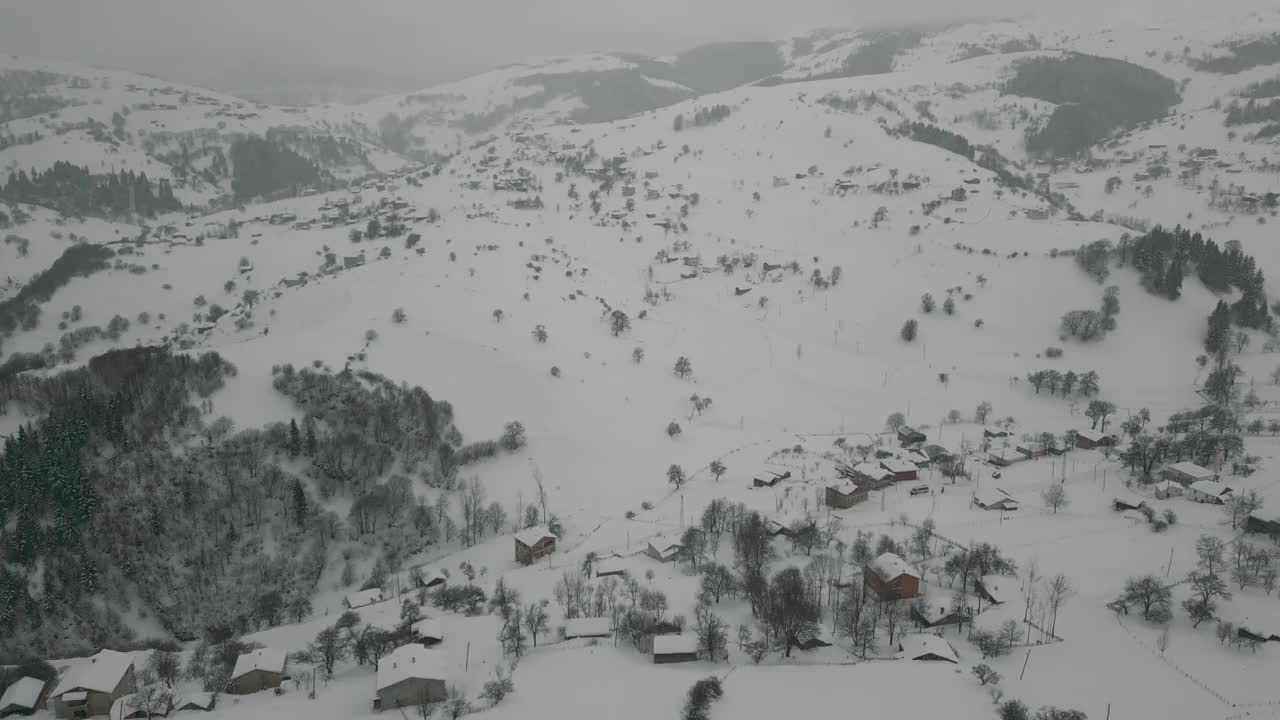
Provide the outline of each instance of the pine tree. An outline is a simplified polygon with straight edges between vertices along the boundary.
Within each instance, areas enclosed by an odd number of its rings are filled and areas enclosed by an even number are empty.
[[[1171,300],[1177,300],[1180,296],[1184,275],[1183,260],[1181,256],[1175,256],[1164,279],[1164,294]]]
[[[318,449],[318,444],[316,434],[315,422],[312,418],[308,417],[304,419],[305,433],[305,452],[308,457],[314,457]]]
[[[302,520],[306,517],[308,508],[305,491],[300,481],[295,478],[292,490],[292,505],[295,521],[297,524],[301,525]]]
[[[287,447],[290,457],[295,458],[300,454],[302,447],[301,435],[295,418],[290,420],[288,443]]]
[[[1231,311],[1225,301],[1220,300],[1208,319],[1208,330],[1204,342],[1206,353],[1210,355],[1218,355],[1226,350],[1229,342],[1232,317]]]

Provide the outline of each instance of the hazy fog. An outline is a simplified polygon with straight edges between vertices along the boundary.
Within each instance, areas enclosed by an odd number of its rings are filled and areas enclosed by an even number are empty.
[[[969,17],[1014,16],[1049,10],[1061,5],[1040,0],[975,0],[962,4],[949,0],[767,0],[6,0],[0,4],[0,47],[6,52],[126,68],[219,87],[313,80],[342,84],[407,88],[427,85],[532,56],[562,55],[594,50],[623,50],[655,54],[669,53],[704,42],[733,39],[773,39],[810,28],[910,21],[934,22]],[[1075,14],[1093,7],[1101,19],[1148,5],[1199,4],[1190,0],[1079,0],[1067,4]]]

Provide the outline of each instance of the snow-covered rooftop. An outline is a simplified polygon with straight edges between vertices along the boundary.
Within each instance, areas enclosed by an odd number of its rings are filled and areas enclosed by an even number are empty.
[[[0,698],[0,712],[10,707],[29,708],[33,709],[39,700],[40,695],[45,683],[37,678],[29,677],[24,677],[19,679],[7,688]]]
[[[889,476],[889,471],[877,464],[866,462],[857,464],[853,469],[853,473],[874,479],[881,479]]]
[[[975,501],[982,506],[989,507],[1002,503],[1007,505],[1012,504],[1016,505],[1017,501],[1005,492],[997,488],[989,488],[977,492],[974,497]]]
[[[990,459],[1009,462],[1021,461],[1026,459],[1026,455],[1011,446],[1005,448],[993,449],[989,454]]]
[[[189,692],[181,695],[176,698],[174,704],[176,709],[193,708],[197,708],[205,710],[211,709],[214,704],[214,694],[210,692]]]
[[[1018,597],[1018,586],[1015,578],[1001,575],[985,575],[980,578],[981,584],[991,598],[997,603],[1006,603]]]
[[[1215,497],[1219,497],[1227,493],[1232,492],[1231,488],[1219,482],[1211,480],[1198,480],[1190,485],[1190,489],[1203,494]]]
[[[592,637],[606,637],[611,635],[612,631],[610,619],[606,617],[598,618],[576,618],[565,620],[565,638]]]
[[[515,537],[516,541],[527,546],[532,547],[545,538],[555,538],[555,536],[549,529],[544,526],[533,526],[535,527],[526,528],[515,533]]]
[[[959,658],[953,647],[943,638],[929,634],[915,634],[903,637],[899,644],[901,649],[897,656],[898,659],[916,659],[928,655],[933,655],[958,664]]]
[[[408,679],[445,679],[442,656],[438,650],[431,650],[416,644],[409,644],[397,648],[379,661],[375,688],[380,691]]]
[[[917,578],[921,577],[918,571],[914,570],[903,558],[893,553],[883,553],[872,562],[872,569],[882,578],[887,581],[905,575]]]
[[[1182,461],[1166,466],[1167,468],[1189,477],[1195,480],[1211,480],[1215,474],[1210,470],[1193,463],[1186,461]]]
[[[842,495],[849,495],[859,491],[859,486],[851,480],[845,479],[841,479],[828,484],[826,487]]]
[[[349,608],[357,608],[362,607],[382,601],[382,593],[380,589],[374,588],[350,593],[344,596],[344,601]]]
[[[658,635],[653,638],[653,651],[655,655],[697,653],[697,635],[690,633],[679,634]]]
[[[1110,434],[1093,429],[1087,428],[1075,432],[1076,436],[1094,442],[1098,442],[1106,438],[1115,437]]]
[[[437,640],[442,640],[444,636],[441,621],[437,618],[426,618],[415,623],[411,628],[414,634],[420,638],[427,638]]]
[[[112,692],[132,666],[132,656],[127,653],[104,649],[92,657],[81,661],[61,679],[51,696],[59,696],[70,691],[83,690],[107,693]]]
[[[283,673],[286,666],[287,656],[285,651],[271,648],[261,648],[242,654],[238,657],[231,675],[232,681],[252,671],[259,670],[276,673]]]
[[[881,461],[881,465],[894,474],[903,473],[914,472],[918,471],[918,467],[913,463],[907,460],[899,458],[887,458]]]

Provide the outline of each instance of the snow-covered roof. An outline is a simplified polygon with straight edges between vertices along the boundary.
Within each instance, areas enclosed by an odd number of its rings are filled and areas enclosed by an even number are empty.
[[[901,650],[897,655],[897,659],[916,659],[928,655],[934,655],[958,664],[959,659],[955,650],[945,639],[929,634],[913,634],[901,638],[899,645]]]
[[[1089,428],[1080,430],[1076,430],[1075,433],[1078,438],[1083,438],[1092,442],[1098,442],[1106,438],[1114,438],[1114,436],[1108,433]]]
[[[1018,461],[1026,459],[1026,455],[1012,447],[1006,447],[992,450],[989,454],[989,457],[996,460],[1007,461]]]
[[[698,649],[697,636],[691,633],[684,634],[670,634],[653,636],[653,651],[655,655],[696,653]]]
[[[979,504],[985,507],[990,507],[1002,503],[1006,505],[1012,504],[1016,505],[1017,501],[1005,492],[997,488],[988,488],[975,493],[975,501]]]
[[[441,622],[436,618],[426,618],[415,623],[410,630],[419,638],[428,638],[438,640],[442,640],[444,636]]]
[[[866,462],[857,464],[853,469],[853,473],[875,479],[881,479],[886,477],[890,474],[889,471],[877,464]]]
[[[1215,497],[1219,497],[1227,493],[1232,492],[1231,488],[1221,483],[1211,480],[1198,480],[1190,485],[1190,489],[1199,493]]]
[[[913,463],[904,459],[896,458],[887,458],[881,461],[881,465],[894,474],[901,473],[914,472],[918,471],[918,467]]]
[[[981,584],[989,596],[997,603],[1005,603],[1018,598],[1018,587],[1016,578],[999,575],[985,575],[980,578]]]
[[[1213,472],[1194,463],[1183,461],[1166,466],[1167,468],[1194,479],[1201,480],[1211,480],[1214,476]]]
[[[1179,484],[1169,480],[1164,480],[1154,484],[1154,489],[1160,491],[1181,490],[1182,486]]]
[[[612,635],[611,622],[606,616],[598,618],[576,618],[565,620],[565,638],[592,637],[606,637]]]
[[[81,661],[61,679],[51,696],[56,697],[72,691],[83,690],[106,693],[113,692],[121,680],[132,666],[132,656],[127,653],[104,649],[92,657]]]
[[[843,479],[828,484],[826,487],[842,495],[849,495],[859,491],[859,486],[855,483],[847,479]]]
[[[882,578],[887,581],[903,575],[920,578],[920,574],[915,570],[901,557],[893,553],[883,553],[872,562],[872,569]]]
[[[516,541],[529,547],[533,547],[545,538],[555,538],[555,536],[549,529],[544,526],[533,526],[535,527],[526,528],[515,533],[515,537]]]
[[[211,709],[214,704],[214,694],[210,692],[190,692],[182,695],[177,698],[175,702],[175,708],[182,709],[188,707],[194,707],[206,710]]]
[[[60,696],[64,703],[78,703],[86,701],[88,697],[88,692],[83,690],[62,693]]]
[[[409,644],[400,647],[379,660],[376,681],[376,689],[380,691],[408,679],[445,680],[441,653],[416,644]]]
[[[343,599],[349,608],[357,608],[362,607],[382,601],[382,591],[378,588],[373,588],[347,594]]]
[[[24,677],[19,679],[7,688],[0,698],[0,711],[12,706],[17,707],[34,709],[39,700],[40,695],[45,683],[37,678],[29,677]]]
[[[230,679],[234,680],[252,671],[259,670],[276,673],[284,673],[287,657],[285,651],[271,648],[261,648],[242,654],[238,657],[231,675]]]
[[[917,450],[912,450],[906,453],[906,460],[917,465],[930,462],[929,456]]]

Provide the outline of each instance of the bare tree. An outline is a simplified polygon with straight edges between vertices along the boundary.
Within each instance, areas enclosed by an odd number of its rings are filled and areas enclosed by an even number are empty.
[[[1042,498],[1046,506],[1049,507],[1055,515],[1059,509],[1066,507],[1069,503],[1069,499],[1065,487],[1065,483],[1054,481],[1042,491]]]
[[[1221,568],[1225,566],[1225,559],[1226,543],[1219,538],[1203,533],[1197,540],[1195,547],[1199,560],[1199,565],[1207,574],[1215,574]]]
[[[1056,631],[1056,620],[1060,609],[1074,594],[1074,589],[1068,578],[1060,573],[1049,579],[1046,585],[1046,599],[1050,614],[1048,631],[1052,636]]]

